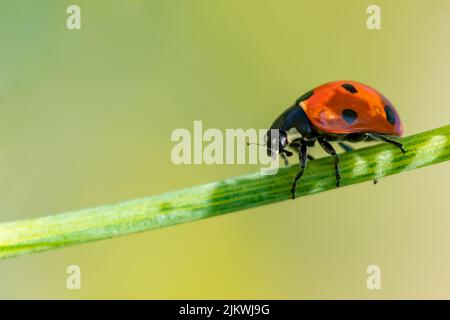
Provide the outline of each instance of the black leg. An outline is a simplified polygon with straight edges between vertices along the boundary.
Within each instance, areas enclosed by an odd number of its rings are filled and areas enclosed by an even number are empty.
[[[300,140],[295,140],[289,144],[289,148],[290,147],[296,151],[299,152],[300,148],[301,145]]]
[[[291,189],[292,199],[295,199],[296,191],[297,184],[300,179],[302,176],[307,163],[307,146],[306,144],[302,142],[300,146],[299,153],[299,157],[300,169],[296,176],[295,176]]]
[[[381,134],[376,134],[372,133],[367,135],[373,139],[386,142],[396,146],[397,147],[404,153],[407,151],[404,149],[403,144],[397,141],[391,139]]]
[[[334,157],[335,172],[336,178],[336,186],[339,187],[340,179],[341,179],[339,165],[339,157],[332,145],[327,141],[325,140],[319,139],[319,144],[321,145],[325,152],[326,152]]]
[[[289,148],[290,147],[294,150],[298,152],[299,152],[301,144],[300,140],[298,139],[296,140],[295,140],[291,143],[289,144]],[[316,159],[312,156],[308,154],[307,155],[308,160],[314,160]]]
[[[354,150],[355,149],[351,146],[343,142],[338,142],[339,146],[346,152],[349,152]]]
[[[289,165],[289,163],[287,155],[285,153],[281,153],[281,157],[282,157],[284,161],[284,165],[287,166]]]

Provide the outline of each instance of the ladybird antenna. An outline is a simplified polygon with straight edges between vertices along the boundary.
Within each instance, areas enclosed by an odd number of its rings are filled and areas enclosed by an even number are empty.
[[[246,143],[248,147],[250,145],[264,146],[265,148],[266,144],[262,144],[254,142],[248,142]]]

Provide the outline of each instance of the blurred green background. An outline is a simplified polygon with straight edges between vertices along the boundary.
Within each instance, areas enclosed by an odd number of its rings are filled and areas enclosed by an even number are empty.
[[[193,120],[202,120],[206,128],[265,128],[298,96],[318,84],[339,79],[352,79],[366,83],[386,94],[401,114],[406,136],[450,123],[450,1],[399,1],[331,0],[325,1],[197,0],[181,1],[131,0],[23,1],[1,1],[0,12],[0,222],[36,217],[156,194],[259,170],[259,166],[175,166],[170,162],[171,132],[176,128],[192,128]],[[178,226],[0,262],[0,298],[314,298],[450,298],[450,220],[448,197],[450,170],[447,163],[382,179],[377,186],[366,183],[286,202]],[[382,7],[382,30],[370,32],[366,27],[366,7],[372,3]],[[66,7],[75,3],[81,7],[82,28],[79,32],[65,29]],[[77,263],[82,270],[82,290],[66,290],[66,266]],[[366,267],[373,264],[381,266],[383,290],[366,289]]]

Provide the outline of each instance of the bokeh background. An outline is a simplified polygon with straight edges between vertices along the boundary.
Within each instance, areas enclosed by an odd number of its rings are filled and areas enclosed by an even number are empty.
[[[265,128],[298,96],[318,84],[339,79],[353,79],[372,85],[389,97],[401,114],[406,136],[450,123],[450,2],[443,0],[367,1],[363,0],[269,1],[213,0],[165,1],[161,0],[31,1],[19,0],[0,3],[0,222],[42,216],[151,195],[256,171],[258,166],[174,166],[170,160],[170,133],[176,128],[192,128],[193,120],[201,120],[207,128]],[[366,183],[303,198],[159,230],[8,260],[0,261],[0,298],[151,298],[272,298],[276,299],[351,298],[450,298],[450,213],[448,205],[450,166],[446,163],[382,179],[377,186]],[[370,32],[366,27],[366,9],[372,3],[382,7],[382,30]],[[70,31],[65,28],[66,9],[71,3],[81,6],[82,30]],[[77,263],[82,269],[82,290],[66,290],[66,266]],[[366,289],[366,267],[373,264],[381,266],[383,290]]]

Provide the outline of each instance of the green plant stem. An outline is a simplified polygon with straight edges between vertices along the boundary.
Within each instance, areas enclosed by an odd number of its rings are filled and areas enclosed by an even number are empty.
[[[24,220],[0,224],[0,259],[108,238],[169,226],[290,199],[290,190],[292,179],[298,169],[297,164],[281,169],[276,175],[264,175],[256,173],[226,180],[126,202],[28,220]],[[345,186],[371,180],[449,160],[450,156],[450,125],[401,139],[407,151],[404,155],[395,147],[385,143],[341,154],[341,186]],[[297,197],[313,194],[335,188],[335,178],[332,158],[326,157],[310,161],[297,190]]]

